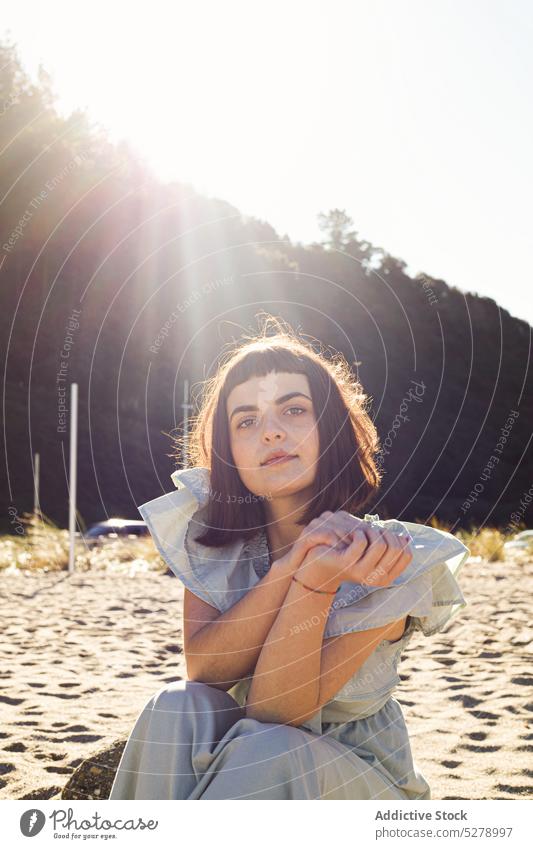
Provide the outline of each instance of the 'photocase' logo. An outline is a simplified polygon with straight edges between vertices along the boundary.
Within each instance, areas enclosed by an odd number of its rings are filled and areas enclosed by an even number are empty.
[[[20,828],[23,835],[27,837],[32,837],[41,832],[46,820],[45,814],[41,810],[35,809],[29,809],[23,813],[20,819]]]

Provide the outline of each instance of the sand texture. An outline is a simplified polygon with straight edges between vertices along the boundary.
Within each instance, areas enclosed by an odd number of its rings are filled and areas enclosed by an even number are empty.
[[[168,682],[186,677],[182,647],[182,584],[175,578],[158,572],[128,575],[54,572],[49,574],[1,574],[3,637],[0,652],[0,799],[59,798],[63,786],[79,764],[128,736],[136,717],[149,697]],[[401,702],[409,729],[415,761],[432,787],[433,799],[501,799],[530,797],[533,790],[533,733],[530,727],[533,708],[533,673],[531,668],[533,563],[524,560],[490,563],[472,559],[464,567],[459,580],[469,605],[443,632],[427,639],[418,631],[409,644],[400,664],[402,683],[394,695]]]

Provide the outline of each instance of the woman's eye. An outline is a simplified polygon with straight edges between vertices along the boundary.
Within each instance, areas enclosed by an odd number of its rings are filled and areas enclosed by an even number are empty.
[[[237,429],[248,429],[248,423],[255,423],[255,417],[248,417],[243,420],[237,425]],[[297,414],[304,413],[306,412],[306,409],[298,406],[293,406],[288,408],[283,412],[287,413],[291,413],[291,411],[297,411]]]
[[[243,420],[238,424],[237,429],[241,429],[243,425],[247,423],[248,422],[252,422],[255,420],[254,419],[250,417]],[[243,428],[246,429],[248,428]]]

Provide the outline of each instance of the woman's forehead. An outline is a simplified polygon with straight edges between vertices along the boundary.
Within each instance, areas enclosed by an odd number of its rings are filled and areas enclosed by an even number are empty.
[[[279,398],[290,392],[298,391],[310,396],[310,388],[307,376],[301,373],[279,372],[273,371],[264,376],[254,376],[233,388],[228,397],[227,405],[228,409],[238,404],[248,404],[273,403]]]

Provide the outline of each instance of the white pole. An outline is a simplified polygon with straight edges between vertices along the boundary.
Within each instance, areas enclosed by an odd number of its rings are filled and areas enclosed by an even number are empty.
[[[189,417],[188,412],[192,407],[193,405],[189,403],[189,383],[188,379],[184,379],[184,402],[181,406],[183,411],[183,445],[182,466],[185,467],[187,460],[188,438]]]
[[[40,454],[35,452],[34,459],[34,515],[40,514],[39,488],[40,466]]]
[[[70,464],[69,487],[69,561],[68,568],[70,574],[74,571],[75,553],[76,504],[77,466],[77,427],[78,385],[74,382],[71,386],[71,410],[70,433]]]

